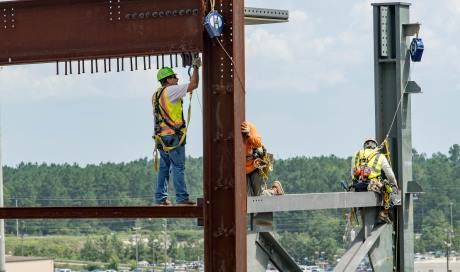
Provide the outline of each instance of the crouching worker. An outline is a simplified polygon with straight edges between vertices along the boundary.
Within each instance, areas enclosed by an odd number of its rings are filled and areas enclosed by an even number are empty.
[[[351,173],[353,182],[352,186],[356,192],[369,191],[373,191],[379,193],[383,193],[384,199],[384,209],[379,212],[378,219],[387,223],[391,223],[388,213],[388,211],[391,205],[398,205],[400,201],[397,182],[393,171],[385,155],[381,154],[376,140],[369,138],[364,141],[362,149],[355,153],[351,163]]]
[[[247,180],[247,188],[248,196],[260,196],[283,195],[284,191],[280,182],[275,180],[269,190],[267,183],[269,172],[272,171],[273,155],[266,152],[266,150],[262,143],[262,140],[256,129],[255,125],[247,121],[244,121],[241,126],[242,132],[245,138],[246,164],[245,168]]]

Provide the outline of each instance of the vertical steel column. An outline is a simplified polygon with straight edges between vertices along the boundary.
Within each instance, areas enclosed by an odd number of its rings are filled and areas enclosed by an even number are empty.
[[[204,118],[203,122],[204,152],[204,208],[205,270],[214,272],[227,271],[245,272],[247,270],[246,257],[246,185],[244,169],[245,159],[243,141],[240,127],[245,115],[244,71],[244,0],[217,0],[215,8],[224,16],[225,25],[223,37],[218,38],[225,50],[221,46],[216,39],[212,40],[204,32],[203,71],[203,104]]]
[[[412,180],[412,157],[410,96],[405,91],[409,79],[410,63],[410,56],[408,51],[409,39],[405,34],[403,24],[409,24],[409,3],[397,3],[383,3],[373,4],[374,16],[374,50],[375,84],[376,124],[376,136],[379,141],[383,140],[390,126],[400,98],[402,96],[401,105],[397,112],[396,119],[389,136],[390,149],[392,165],[402,193],[402,205],[395,210],[397,218],[394,224],[396,236],[395,259],[396,271],[414,271],[413,256],[414,246],[412,196],[407,193],[407,183]]]

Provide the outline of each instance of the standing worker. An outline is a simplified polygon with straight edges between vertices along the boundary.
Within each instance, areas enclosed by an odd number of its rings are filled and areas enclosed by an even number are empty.
[[[160,156],[160,160],[156,186],[155,199],[156,204],[164,206],[171,206],[172,204],[168,197],[168,186],[170,173],[172,173],[176,195],[176,205],[195,205],[196,203],[189,199],[184,177],[185,165],[185,148],[187,127],[184,119],[183,108],[183,98],[187,93],[191,94],[198,87],[199,81],[199,72],[198,70],[201,65],[201,59],[197,56],[192,60],[193,71],[191,75],[190,82],[186,84],[178,84],[178,80],[177,76],[171,68],[165,67],[159,70],[157,74],[157,78],[161,85],[152,96],[152,103],[155,121],[154,133],[155,145],[155,169],[158,170],[157,161],[157,149],[159,150]]]
[[[263,146],[261,137],[258,133],[255,125],[247,121],[242,123],[241,128],[243,134],[245,138],[246,164],[245,168],[247,180],[247,190],[248,196],[257,196],[264,195],[268,196],[275,195],[283,195],[284,191],[280,182],[274,181],[270,190],[267,187],[267,182],[269,173],[272,169],[273,156],[271,154],[267,153],[265,147]]]
[[[368,191],[372,191],[384,194],[384,209],[379,212],[378,219],[387,223],[391,223],[388,213],[390,204],[397,205],[400,201],[398,193],[398,187],[395,175],[385,155],[381,154],[376,140],[372,138],[369,138],[364,141],[362,149],[355,153],[351,163],[351,173],[353,181],[353,186],[357,192]]]

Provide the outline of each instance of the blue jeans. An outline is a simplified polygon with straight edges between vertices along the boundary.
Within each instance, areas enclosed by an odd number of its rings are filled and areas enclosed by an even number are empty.
[[[160,161],[156,187],[155,200],[158,205],[168,197],[168,186],[170,173],[172,173],[176,195],[176,203],[179,203],[189,199],[184,177],[185,165],[185,146],[181,145],[173,150],[166,152],[160,149]],[[161,137],[166,146],[176,146],[179,142],[179,137],[176,135],[167,135]]]

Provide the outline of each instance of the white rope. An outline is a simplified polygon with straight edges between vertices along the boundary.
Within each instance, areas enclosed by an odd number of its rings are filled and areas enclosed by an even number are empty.
[[[210,0],[211,7],[211,11],[215,10],[215,0]]]
[[[236,66],[233,60],[233,59],[228,52],[224,47],[220,41],[218,37],[216,37],[216,39],[223,50],[226,54],[233,65],[233,68],[235,72],[237,78],[244,93],[246,93],[246,91],[238,72],[236,68]]]

